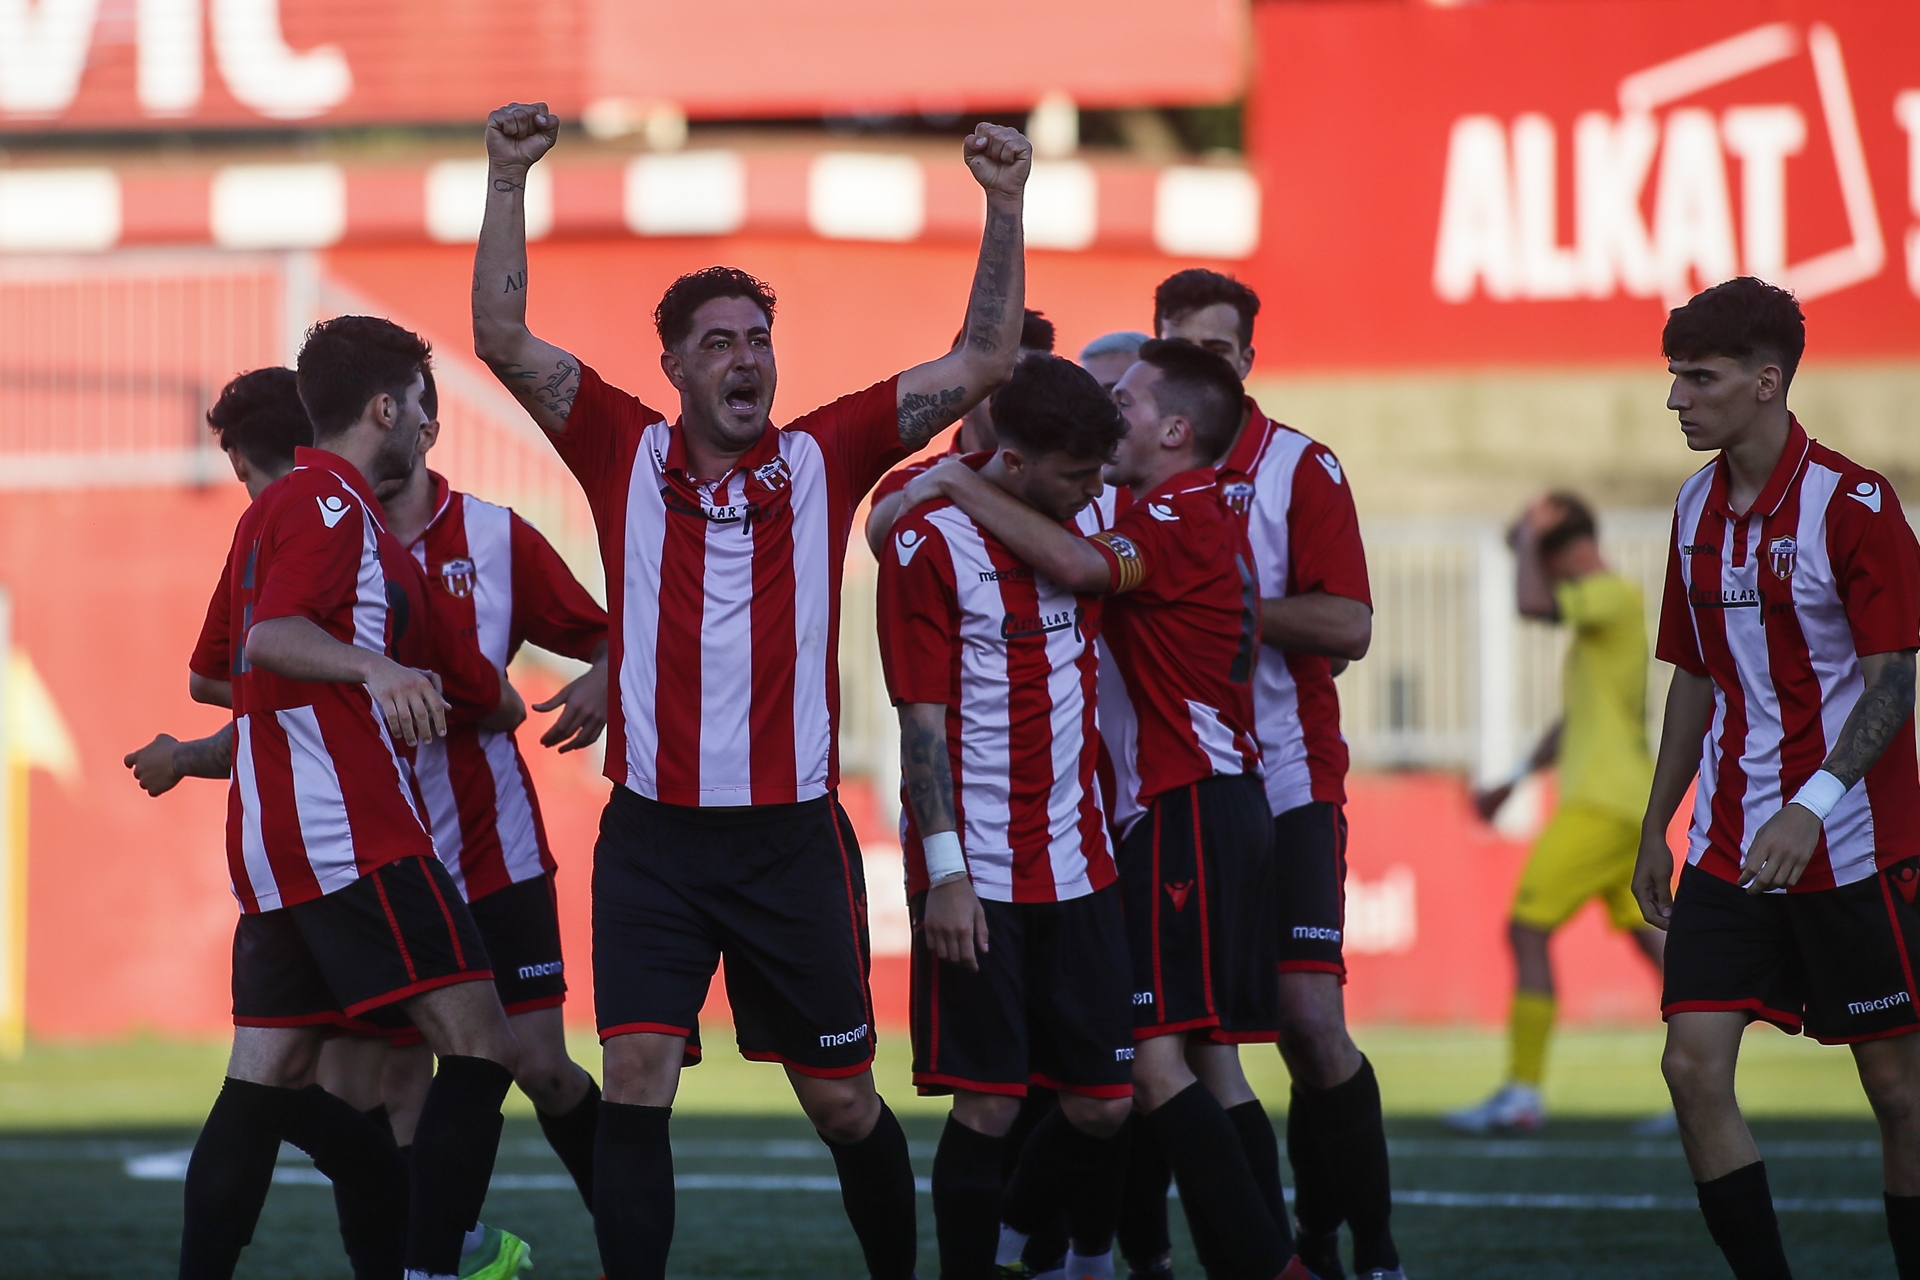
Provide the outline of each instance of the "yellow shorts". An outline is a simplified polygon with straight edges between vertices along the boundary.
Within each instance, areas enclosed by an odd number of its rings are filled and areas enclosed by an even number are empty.
[[[1560,806],[1536,841],[1521,875],[1511,915],[1515,922],[1544,931],[1553,931],[1570,919],[1591,897],[1603,898],[1615,929],[1636,930],[1648,927],[1631,891],[1631,879],[1638,849],[1639,827],[1624,818],[1579,803]]]

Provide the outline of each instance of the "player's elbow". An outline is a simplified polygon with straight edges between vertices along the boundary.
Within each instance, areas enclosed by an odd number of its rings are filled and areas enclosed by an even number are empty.
[[[189,672],[189,693],[191,700],[199,704],[231,708],[231,686],[229,682],[212,679],[195,672]]]
[[[1351,662],[1360,660],[1365,657],[1370,648],[1372,636],[1372,610],[1354,600],[1353,608],[1343,611],[1345,615],[1329,656]]]

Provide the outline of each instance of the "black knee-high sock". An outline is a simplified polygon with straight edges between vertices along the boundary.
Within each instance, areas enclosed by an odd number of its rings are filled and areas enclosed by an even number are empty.
[[[1287,1156],[1295,1177],[1294,1199],[1295,1247],[1313,1274],[1326,1280],[1339,1280],[1346,1275],[1340,1257],[1339,1225],[1342,1219],[1331,1173],[1326,1164],[1318,1131],[1319,1112],[1311,1096],[1296,1083],[1291,1090],[1286,1133]]]
[[[242,1249],[249,1243],[270,1185],[283,1133],[300,1101],[298,1091],[227,1078],[196,1142],[187,1173],[179,1276],[183,1280],[225,1280],[232,1275]]]
[[[1044,1122],[1058,1114],[1058,1093],[1050,1088],[1031,1086],[1022,1100],[1019,1113],[1003,1144],[1002,1176],[1005,1185],[1011,1187],[1032,1137]],[[1050,1216],[1036,1217],[1023,1226],[1015,1227],[1030,1235],[1021,1258],[1035,1271],[1048,1270],[1063,1258],[1067,1248],[1065,1218],[1057,1212]],[[1003,1221],[1015,1226],[1012,1220],[1005,1217],[1005,1202],[1003,1197]]]
[[[1763,1161],[1756,1161],[1720,1178],[1696,1184],[1698,1200],[1710,1234],[1723,1253],[1737,1280],[1790,1280],[1791,1274],[1786,1260]]]
[[[536,1115],[547,1141],[568,1171],[590,1212],[594,1205],[593,1174],[593,1157],[598,1125],[597,1117],[601,1094],[598,1085],[589,1077],[587,1091],[579,1103],[563,1115],[551,1115],[536,1108]]]
[[[383,1102],[368,1110],[363,1113],[369,1120],[385,1132],[389,1139],[394,1139],[395,1135],[390,1114]]]
[[[824,1140],[832,1154],[839,1177],[846,1213],[858,1239],[872,1280],[908,1280],[914,1273],[917,1238],[914,1183],[905,1134],[895,1116],[882,1100],[878,1119],[867,1137],[846,1145]]]
[[[1087,1258],[1111,1251],[1116,1229],[1128,1153],[1134,1127],[1130,1120],[1109,1138],[1100,1138],[1070,1127],[1065,1143],[1063,1165],[1068,1179],[1064,1205],[1069,1238],[1075,1252]]]
[[[993,1280],[1001,1210],[1003,1138],[978,1133],[949,1115],[936,1152],[932,1174],[932,1195],[942,1280]]]
[[[1131,1271],[1147,1271],[1171,1250],[1167,1198],[1173,1173],[1153,1125],[1142,1121],[1132,1126],[1134,1130],[1127,1159],[1117,1232],[1121,1251]]]
[[[1920,1196],[1896,1196],[1884,1193],[1888,1232],[1894,1255],[1899,1280],[1920,1280]]]
[[[1017,1158],[1007,1173],[999,1212],[1000,1220],[1015,1230],[1031,1236],[1062,1221],[1066,1176],[1062,1138],[1072,1127],[1057,1107],[1044,1115],[1025,1137]]]
[[[1207,1088],[1197,1081],[1154,1110],[1148,1118],[1163,1146],[1180,1186],[1184,1208],[1192,1219],[1204,1216],[1217,1243],[1219,1264],[1236,1277],[1277,1277],[1292,1256],[1291,1241],[1272,1217],[1250,1168],[1233,1123]]]
[[[1363,1055],[1359,1070],[1346,1081],[1328,1090],[1296,1090],[1295,1098],[1305,1100],[1314,1112],[1312,1129],[1318,1164],[1326,1173],[1333,1199],[1333,1220],[1320,1230],[1332,1231],[1343,1218],[1353,1235],[1355,1272],[1397,1268],[1401,1262],[1390,1228],[1391,1206],[1390,1167],[1378,1081],[1371,1064]],[[1303,1227],[1309,1223],[1304,1207],[1300,1210]],[[1303,1207],[1306,1199],[1303,1189],[1298,1197]]]
[[[512,1073],[500,1063],[474,1056],[441,1055],[416,1128],[410,1164],[410,1191],[406,1267],[434,1276],[457,1273],[464,1234],[476,1224],[489,1185],[503,1120],[499,1109],[513,1081]]]
[[[1225,1110],[1238,1135],[1250,1169],[1275,1222],[1283,1232],[1287,1231],[1288,1219],[1281,1178],[1279,1149],[1270,1118],[1257,1098]]]
[[[357,1280],[393,1280],[401,1274],[405,1246],[409,1189],[408,1172],[388,1129],[318,1085],[304,1088],[285,1133],[285,1140],[311,1157],[318,1171],[331,1181],[343,1244]]]
[[[598,1105],[598,1126],[594,1153],[595,1231],[606,1280],[662,1280],[675,1226],[675,1195],[669,1127],[671,1108],[613,1103],[603,1100]]]

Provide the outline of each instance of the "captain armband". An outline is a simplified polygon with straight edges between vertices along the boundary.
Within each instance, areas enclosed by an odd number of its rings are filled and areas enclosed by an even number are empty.
[[[1137,588],[1144,580],[1146,568],[1138,547],[1132,540],[1121,534],[1111,531],[1102,531],[1091,536],[1088,540],[1104,545],[1114,558],[1116,573],[1109,592],[1122,595]]]

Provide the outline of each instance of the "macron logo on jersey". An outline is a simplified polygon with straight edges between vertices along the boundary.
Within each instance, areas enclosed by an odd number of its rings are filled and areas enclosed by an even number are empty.
[[[1880,511],[1882,504],[1881,492],[1878,485],[1868,481],[1860,481],[1848,492],[1848,496],[1859,502],[1877,515]]]
[[[316,499],[325,527],[332,530],[344,517],[349,509],[347,501],[336,494]]]
[[[1337,459],[1328,453],[1322,452],[1315,457],[1335,485],[1343,484],[1343,475],[1341,466]]]
[[[900,532],[896,538],[896,550],[901,568],[907,567],[916,552],[926,541],[925,536],[915,530],[907,529]]]

